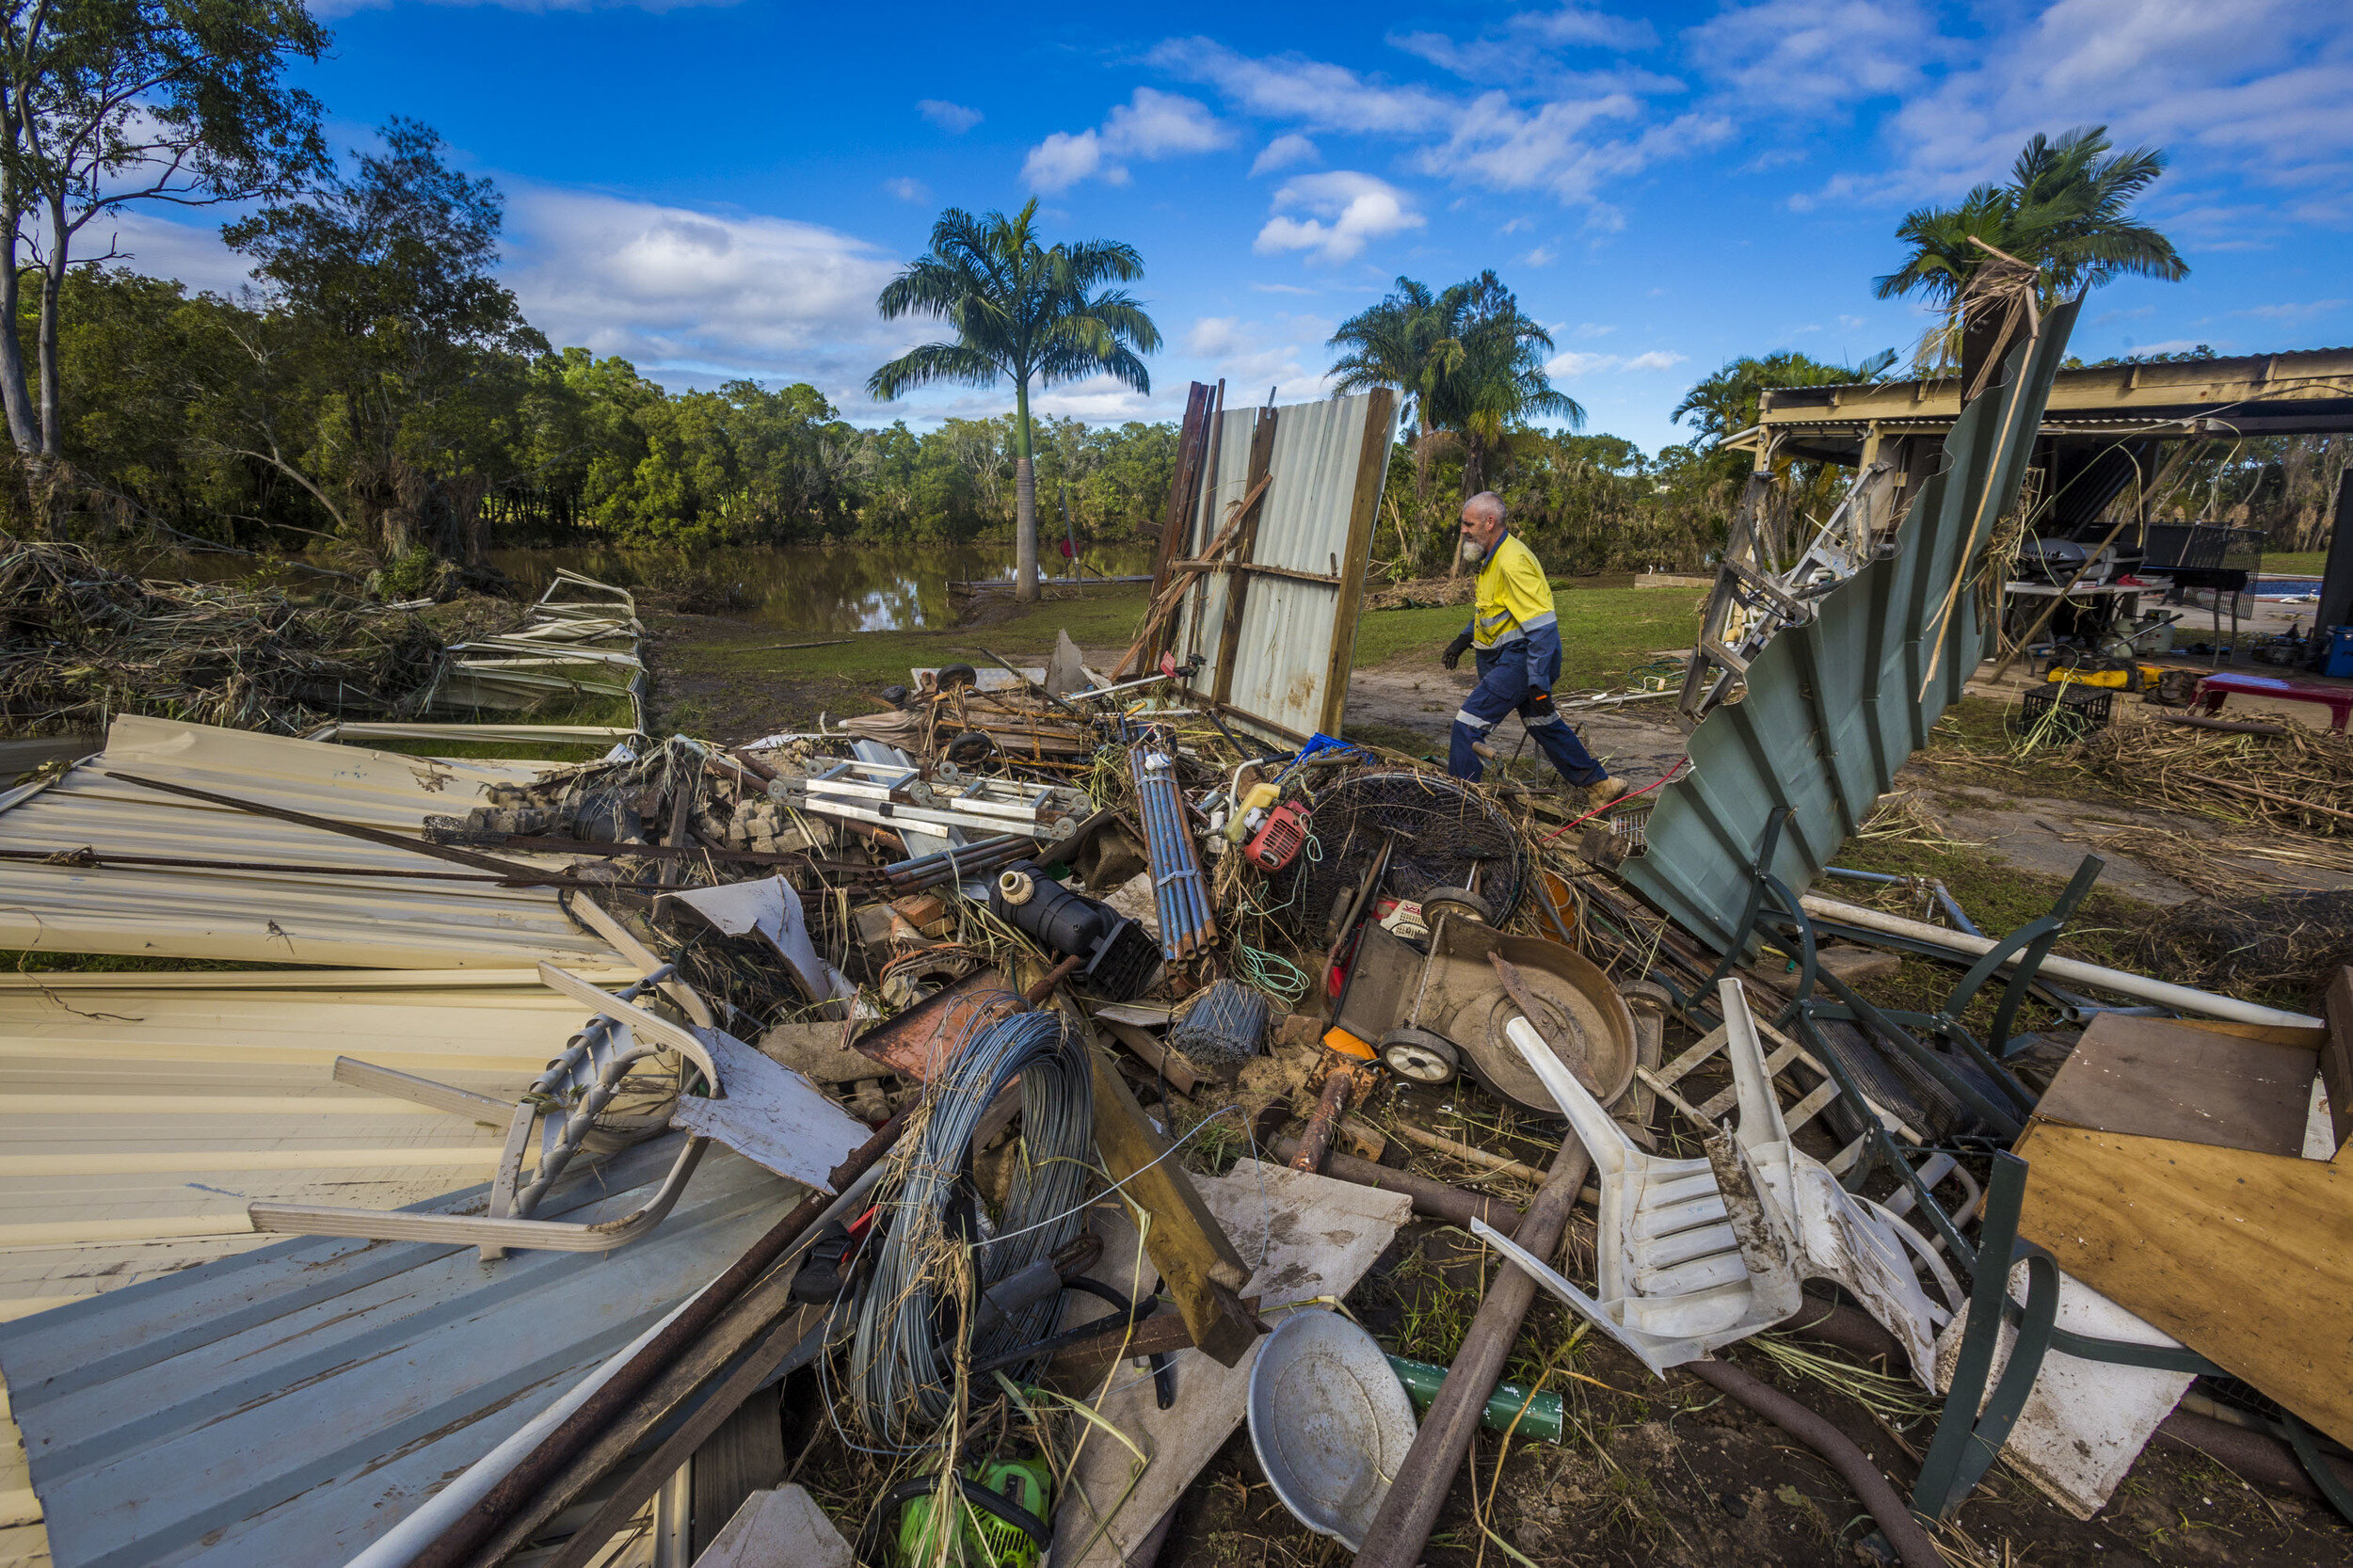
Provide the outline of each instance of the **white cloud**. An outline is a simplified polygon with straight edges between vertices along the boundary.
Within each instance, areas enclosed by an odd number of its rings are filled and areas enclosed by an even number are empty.
[[[1258,398],[1261,387],[1289,388],[1296,397],[1319,395],[1324,388],[1324,372],[1306,368],[1308,357],[1322,360],[1333,323],[1314,315],[1277,314],[1271,324],[1234,316],[1206,316],[1197,319],[1184,336],[1183,351],[1199,362],[1198,377],[1205,380],[1224,377],[1229,384],[1229,396],[1237,403]]]
[[[1528,113],[1498,90],[1482,95],[1459,117],[1447,142],[1425,149],[1415,160],[1421,171],[1443,177],[1470,180],[1498,190],[1545,189],[1564,203],[1595,203],[1604,183],[1634,174],[1656,162],[1719,144],[1733,136],[1733,122],[1720,115],[1692,111],[1644,130],[1633,136],[1610,141],[1592,133],[1609,121],[1640,120],[1642,104],[1629,94],[1614,93],[1582,101],[1553,100]],[[1614,211],[1599,214],[1606,228],[1623,224]]]
[[[2345,299],[2338,298],[2300,303],[2287,303],[2255,306],[2229,312],[2233,315],[2277,321],[2299,321],[2313,317],[2336,312],[2346,305]]]
[[[1691,56],[1741,104],[1790,110],[1838,110],[1861,100],[1907,93],[1922,82],[1924,65],[1950,53],[1951,45],[1938,35],[1935,21],[1916,0],[1765,0],[1760,4],[1732,8],[1683,34]]]
[[[1661,371],[1688,362],[1688,357],[1673,351],[1653,350],[1631,356],[1592,353],[1570,350],[1556,355],[1545,367],[1548,376],[1557,381],[1604,374]]]
[[[1152,159],[1211,151],[1231,144],[1235,135],[1196,100],[1139,86],[1128,104],[1115,106],[1100,128],[1075,133],[1054,132],[1031,151],[1024,162],[1023,178],[1034,190],[1057,193],[1080,180],[1098,175],[1112,184],[1124,184],[1128,175],[1122,158]]]
[[[1286,183],[1274,195],[1272,216],[1258,234],[1253,248],[1261,254],[1301,249],[1330,263],[1345,262],[1359,254],[1369,240],[1425,226],[1424,216],[1413,210],[1406,193],[1370,175],[1351,170],[1297,177]],[[1288,216],[1293,209],[1312,215],[1305,218]]]
[[[1305,136],[1293,133],[1275,136],[1257,157],[1249,171],[1253,177],[1303,164],[1313,164],[1321,162],[1321,152],[1313,141]]]
[[[1452,107],[1448,101],[1419,86],[1391,87],[1336,65],[1293,55],[1254,60],[1206,38],[1169,40],[1150,52],[1148,62],[1177,76],[1212,84],[1234,104],[1264,117],[1300,121],[1315,129],[1356,133],[1413,133],[1437,128],[1449,118]]]
[[[961,135],[984,120],[984,115],[979,110],[949,101],[927,99],[917,102],[916,110],[928,121],[952,135]]]
[[[1527,252],[1522,259],[1525,264],[1535,267],[1546,266],[1558,259],[1559,252],[1546,247],[1539,246]]]
[[[1866,318],[1843,313],[1835,316],[1840,328],[1849,330],[1859,329],[1868,325]]]
[[[2116,321],[2145,318],[2155,313],[2155,305],[2146,305],[2137,308],[2109,310],[2095,317],[2091,325],[2095,327],[2104,326]]]
[[[176,280],[187,285],[190,291],[232,296],[250,283],[250,262],[221,242],[217,225],[181,223],[135,208],[119,212],[103,230],[87,229],[77,238],[77,250],[89,254],[103,253],[110,237],[125,264],[145,275]]]
[[[904,200],[920,202],[928,200],[930,194],[929,188],[920,181],[910,177],[900,177],[884,182],[882,188],[888,194]]]
[[[2128,338],[2124,344],[2128,352],[2144,356],[2164,353],[2177,353],[2201,347],[2210,347],[2226,354],[2236,346],[2228,340],[2214,342],[2186,339],[2176,339],[2135,345]]]
[[[873,307],[877,294],[897,269],[896,260],[872,244],[822,226],[772,216],[718,216],[651,203],[524,184],[509,184],[510,247],[504,276],[531,319],[556,345],[582,344],[600,355],[622,355],[663,378],[733,375],[809,381],[848,412],[872,417],[862,384],[874,366],[927,335],[928,322],[882,323]]]
[[[1675,90],[1681,86],[1673,80],[1619,64],[1600,72],[1569,71],[1561,62],[1560,50],[1599,49],[1616,52],[1649,49],[1657,45],[1657,32],[1647,21],[1619,17],[1581,6],[1564,5],[1554,10],[1520,12],[1465,40],[1429,31],[1390,35],[1388,43],[1465,79],[1484,86],[1503,81],[1612,79],[1621,85],[1642,84],[1641,90]]]
[[[1651,24],[1645,20],[1620,17],[1588,7],[1565,3],[1553,11],[1525,13],[1512,18],[1513,28],[1556,45],[1585,45],[1616,50],[1636,50],[1655,46],[1658,40]]]
[[[1032,189],[1044,192],[1059,192],[1085,178],[1099,174],[1113,184],[1125,184],[1128,174],[1124,167],[1113,165],[1106,168],[1101,136],[1096,129],[1089,129],[1080,133],[1052,132],[1026,155],[1021,175]]]
[[[1890,120],[1897,158],[1891,173],[1849,181],[1843,191],[1883,200],[1946,199],[1977,180],[2000,177],[2030,134],[2104,122],[2120,148],[2146,144],[2166,148],[2176,164],[2143,207],[2181,242],[2207,248],[2255,246],[2283,219],[2343,226],[2353,214],[2353,36],[2342,0],[2241,0],[2225,7],[2188,0],[2054,0],[2024,24],[2002,31],[1931,88],[1910,96]],[[2243,192],[2251,181],[2273,184],[2282,198],[2226,208],[2214,200],[2202,182]]]
[[[1253,282],[1250,286],[1255,291],[1267,293],[1308,296],[1318,296],[1321,291],[1313,288],[1286,283]]]

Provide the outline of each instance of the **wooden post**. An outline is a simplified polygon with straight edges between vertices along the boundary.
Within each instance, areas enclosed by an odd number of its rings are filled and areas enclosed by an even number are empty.
[[[1532,1276],[1509,1266],[1496,1273],[1431,1409],[1426,1415],[1354,1560],[1353,1568],[1411,1568],[1420,1561],[1431,1532],[1538,1287]],[[1522,1217],[1514,1240],[1539,1257],[1549,1257],[1558,1248],[1592,1162],[1587,1150],[1572,1134],[1564,1140],[1543,1188]]]
[[[1095,1099],[1095,1133],[1106,1168],[1128,1196],[1151,1215],[1144,1245],[1180,1313],[1193,1344],[1226,1367],[1237,1366],[1263,1327],[1237,1293],[1247,1281],[1249,1271],[1183,1170],[1173,1159],[1161,1159],[1171,1146],[1149,1124],[1126,1082],[1101,1048],[1090,1049]]]
[[[1203,467],[1212,395],[1211,388],[1196,381],[1191,385],[1185,415],[1180,430],[1179,449],[1154,560],[1153,592],[1156,596],[1165,582],[1169,564],[1185,552],[1180,539],[1189,543]]]
[[[1331,654],[1318,729],[1336,738],[1342,734],[1350,672],[1353,667],[1357,631],[1378,504],[1388,464],[1396,395],[1390,388],[1375,388],[1369,394],[1344,554],[1335,568],[1338,581]]]

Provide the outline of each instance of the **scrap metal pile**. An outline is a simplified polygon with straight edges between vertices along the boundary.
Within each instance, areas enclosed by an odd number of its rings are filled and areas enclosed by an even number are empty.
[[[0,1026],[58,1106],[16,1145],[83,1178],[13,1191],[0,1359],[53,1562],[343,1561],[362,1568],[539,1563],[1128,1564],[1206,1560],[1178,1531],[1196,1479],[1238,1432],[1284,1507],[1371,1568],[1419,1563],[1482,1425],[1512,1445],[1571,1435],[1559,1389],[1500,1381],[1531,1335],[1543,1368],[1606,1340],[1645,1396],[1694,1377],[1815,1450],[1865,1505],[1868,1551],[1913,1568],[1988,1560],[1948,1525],[1997,1455],[2077,1518],[2097,1512],[2156,1436],[2353,1510],[2353,970],[2312,1017],[2049,955],[2100,869],[2092,858],[2047,916],[2000,937],[1897,919],[1806,891],[1909,748],[1826,743],[1846,709],[1792,670],[1877,685],[1879,737],[1927,733],[1982,640],[1961,577],[1985,488],[2063,344],[2070,306],[1952,439],[1963,451],[1816,598],[1791,599],[1769,634],[1701,650],[1691,770],[1592,818],[1340,738],[1361,549],[1331,572],[1310,552],[1379,501],[1347,471],[1293,511],[1285,442],[1384,455],[1388,413],[1378,398],[1225,415],[1196,388],[1153,603],[1123,666],[916,670],[883,715],[733,746],[645,736],[576,766],[460,761],[123,718],[99,756],[0,797],[0,941],[21,949],[337,967],[194,976],[30,974]],[[1344,1304],[1416,1217],[1476,1239],[1477,1308],[1443,1367],[1391,1355]],[[1728,1357],[1770,1328],[1824,1339],[1913,1381],[1899,1464]],[[1877,1004],[1858,987],[1894,951],[1961,971],[1928,1011]]]

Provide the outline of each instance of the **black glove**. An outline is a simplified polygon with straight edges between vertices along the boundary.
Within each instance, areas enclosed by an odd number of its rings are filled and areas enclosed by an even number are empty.
[[[1473,640],[1472,633],[1466,630],[1460,633],[1448,647],[1442,656],[1442,664],[1450,671],[1458,668],[1462,655],[1471,648]]]

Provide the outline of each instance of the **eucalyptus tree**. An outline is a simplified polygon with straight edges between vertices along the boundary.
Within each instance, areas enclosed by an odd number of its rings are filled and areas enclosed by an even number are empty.
[[[1905,216],[1895,235],[1912,250],[1897,271],[1875,280],[1875,293],[1883,299],[1922,294],[1937,305],[1944,319],[1922,339],[1914,360],[1922,371],[1957,366],[1981,350],[1977,332],[1961,320],[1961,296],[1996,251],[2038,268],[2041,303],[2046,308],[2067,295],[2104,284],[2121,273],[2175,281],[2186,276],[2188,267],[2165,234],[2133,216],[2132,205],[2164,172],[2168,160],[2163,151],[2145,147],[2117,152],[2103,125],[2072,129],[2055,140],[2039,132],[2021,150],[2007,184],[1974,186],[1955,207],[1921,207]]]
[[[421,546],[470,561],[481,546],[477,507],[522,437],[511,426],[530,390],[531,365],[549,346],[494,275],[504,204],[492,182],[449,168],[439,135],[421,123],[396,116],[379,130],[381,149],[360,153],[355,174],[331,173],[298,199],[271,204],[223,231],[227,243],[254,259],[262,311],[239,345],[253,370],[241,397],[244,456],[276,468],[310,491],[358,543],[391,558]]]
[[[1014,468],[1016,493],[1017,600],[1033,601],[1038,596],[1036,499],[1030,391],[1102,375],[1139,392],[1149,392],[1149,376],[1140,356],[1160,347],[1160,331],[1141,305],[1127,292],[1102,285],[1140,280],[1144,264],[1133,246],[1100,240],[1042,246],[1036,234],[1034,198],[1012,217],[994,211],[977,217],[960,209],[946,209],[933,227],[930,251],[911,263],[883,289],[876,306],[886,321],[912,314],[937,318],[954,334],[952,340],[920,344],[872,373],[869,394],[888,402],[917,387],[942,382],[986,388],[1010,380],[1015,392]]]
[[[72,268],[119,257],[119,234],[97,255],[83,251],[82,234],[141,204],[200,206],[283,195],[323,164],[318,101],[282,80],[289,61],[316,59],[329,40],[300,0],[0,0],[0,318],[16,321],[26,273],[40,279],[39,398],[32,396],[21,345],[13,332],[0,333],[0,402],[18,450],[54,459],[61,443],[57,349],[63,284]]]

